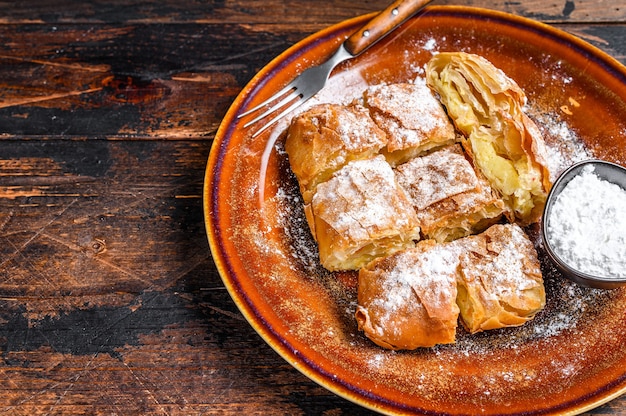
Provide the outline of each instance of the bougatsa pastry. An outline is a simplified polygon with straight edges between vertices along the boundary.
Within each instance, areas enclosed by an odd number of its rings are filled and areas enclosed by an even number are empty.
[[[484,177],[478,173],[466,158],[460,145],[454,144],[435,151],[427,155],[414,158],[395,169],[397,180],[410,197],[416,211],[422,234],[427,239],[433,239],[439,242],[451,241],[458,238],[481,232],[501,219],[503,214],[510,215],[506,205],[491,187]]]
[[[383,151],[389,162],[394,166],[404,162],[427,150],[455,142],[457,138],[453,126],[440,103],[422,79],[418,79],[413,83],[383,84],[369,87],[364,94],[364,104],[370,111],[371,116],[378,126],[387,133],[387,144]]]
[[[352,161],[339,170],[328,180],[318,185],[310,205],[305,207],[313,234],[318,244],[321,263],[327,270],[357,270],[376,257],[384,256],[414,245],[420,238],[420,231],[415,212],[407,196],[397,183],[392,169],[383,156],[379,155],[371,159]]]
[[[368,110],[359,105],[319,104],[305,111],[294,118],[289,126],[285,143],[285,149],[288,155],[291,168],[297,178],[305,203],[309,203],[318,184],[328,180],[334,172],[338,170],[351,160],[365,159],[370,158],[379,153],[380,149],[386,144],[386,134],[371,120]]]
[[[457,194],[475,190],[480,186],[473,168],[464,156],[458,145],[453,145],[428,154],[424,156],[415,158],[397,167],[396,172],[399,182],[410,194],[417,210],[421,210],[435,203]]]
[[[541,216],[551,184],[544,141],[537,126],[523,111],[526,101],[526,95],[515,82],[481,56],[459,52],[437,53],[426,65],[426,78],[428,85],[436,91],[456,126],[465,136],[464,146],[480,170],[512,209],[520,223],[527,224],[537,221]]]
[[[534,317],[545,305],[545,291],[534,247],[522,229],[517,224],[495,224],[481,234],[462,238],[446,243],[438,243],[433,240],[421,240],[416,246],[373,261],[360,270],[358,279],[357,308],[355,315],[359,329],[376,344],[387,349],[411,349],[455,342],[456,330],[459,318],[467,330],[472,333],[499,328],[521,325]]]
[[[534,246],[520,227],[515,224],[493,225],[481,235],[467,237],[466,249],[460,256],[458,295],[457,302],[459,306],[463,324],[471,333],[511,326],[519,326],[531,319],[545,306],[545,291],[540,266]]]
[[[456,303],[457,289],[456,276],[459,257],[456,245],[441,245],[429,239],[418,242],[415,248],[407,249],[384,258],[376,259],[360,270],[358,282],[358,302],[356,317],[359,329],[376,344],[386,349],[401,350],[411,350],[421,347],[431,347],[437,344],[454,343],[458,321],[459,309]]]

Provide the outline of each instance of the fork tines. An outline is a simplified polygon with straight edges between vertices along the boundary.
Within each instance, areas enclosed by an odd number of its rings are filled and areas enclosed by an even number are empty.
[[[261,103],[250,109],[238,115],[237,118],[242,118],[258,111],[269,104],[274,103],[274,104],[262,113],[244,124],[244,129],[256,123],[293,102],[292,104],[275,116],[252,135],[252,137],[256,137],[274,124],[280,119],[291,111],[298,107],[301,103],[302,94],[298,92],[297,87],[291,83]],[[274,101],[279,100],[278,103]]]

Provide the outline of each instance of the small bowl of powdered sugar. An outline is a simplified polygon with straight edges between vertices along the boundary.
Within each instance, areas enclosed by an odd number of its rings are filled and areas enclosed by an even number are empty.
[[[587,287],[610,289],[626,285],[626,169],[620,165],[600,160],[587,160],[573,165],[563,172],[556,180],[548,196],[542,217],[542,233],[544,245],[549,256],[560,271],[573,281]]]

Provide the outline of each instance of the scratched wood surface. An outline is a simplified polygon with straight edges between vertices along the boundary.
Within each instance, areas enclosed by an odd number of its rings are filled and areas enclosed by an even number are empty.
[[[25,415],[72,414],[231,414],[356,415],[369,413],[312,383],[274,353],[246,323],[225,290],[210,256],[203,223],[201,191],[205,165],[216,129],[236,94],[264,64],[291,44],[335,22],[383,8],[387,0],[356,2],[344,0],[302,1],[273,0],[197,1],[71,1],[0,2],[0,382],[0,414]],[[557,0],[553,1],[441,0],[437,4],[461,4],[491,8],[537,19],[571,31],[626,63],[626,0]],[[626,398],[619,398],[589,414],[626,415]]]

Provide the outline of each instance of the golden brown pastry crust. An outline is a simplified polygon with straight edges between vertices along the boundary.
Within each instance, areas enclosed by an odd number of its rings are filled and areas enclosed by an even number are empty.
[[[358,269],[376,257],[384,256],[405,248],[414,246],[414,242],[420,238],[420,231],[415,212],[405,192],[398,186],[392,169],[382,155],[369,159],[352,161],[334,174],[332,178],[318,186],[309,208],[313,224],[312,228],[319,247],[320,259],[323,266],[329,270],[354,270]]]
[[[515,213],[519,223],[526,224],[535,222],[540,218],[551,184],[544,141],[536,125],[522,110],[526,102],[526,95],[515,82],[481,56],[459,52],[438,53],[429,62],[426,68],[428,85],[436,91],[456,126],[465,136],[464,146],[478,167]]]
[[[538,260],[532,243],[521,228],[514,224],[496,224],[483,233],[463,238],[447,243],[438,243],[433,240],[421,240],[416,246],[373,261],[359,271],[356,319],[360,330],[377,345],[389,349],[412,349],[454,342],[458,317],[470,333],[524,324],[545,306],[545,292]]]
[[[460,270],[457,302],[461,312],[461,320],[468,331],[472,333],[505,327],[521,325],[534,317],[545,305],[545,291],[540,266],[534,246],[520,227],[514,223],[505,225],[494,225],[482,234],[467,238],[466,249],[460,256]]]
[[[452,245],[440,245],[428,239],[419,242],[415,248],[405,250],[384,258],[375,260],[359,271],[358,302],[356,317],[359,329],[364,331],[365,335],[378,345],[385,348],[396,350],[402,349],[409,350],[454,342],[458,320],[459,309],[456,303],[456,270],[458,263],[458,254]]]
[[[503,214],[511,215],[505,204],[481,174],[476,172],[471,164],[466,158],[460,145],[456,144],[448,146],[424,156],[415,158],[399,166],[395,169],[398,182],[408,193],[416,210],[423,237],[441,242],[450,241],[483,231],[500,220]]]
[[[359,105],[346,106],[335,104],[319,104],[305,111],[294,118],[289,126],[285,143],[285,149],[288,155],[291,167],[298,180],[305,203],[309,203],[318,184],[328,180],[334,172],[338,170],[351,160],[366,159],[378,154],[386,143],[386,134],[371,120],[368,110]]]
[[[389,163],[395,166],[408,160],[427,150],[456,142],[454,128],[441,104],[424,82],[419,80],[414,83],[385,84],[373,86],[367,89],[364,94],[364,104],[370,110],[371,116],[378,126],[387,133],[387,146],[383,151]]]
[[[403,188],[409,192],[416,210],[421,210],[449,197],[465,192],[476,190],[479,186],[478,179],[470,163],[465,158],[459,145],[453,145],[420,157],[414,158],[396,168],[397,180]]]

